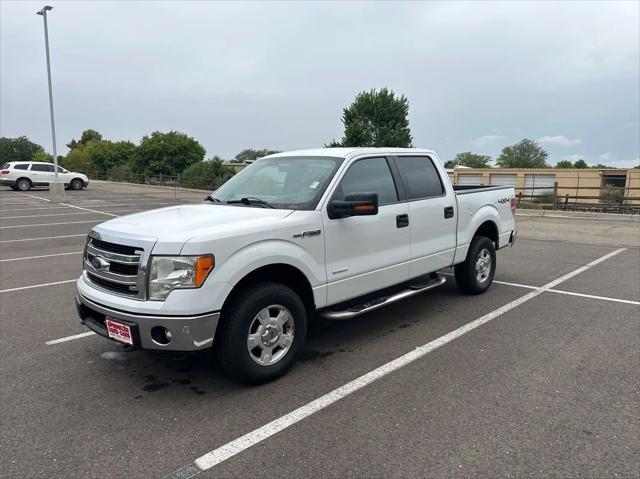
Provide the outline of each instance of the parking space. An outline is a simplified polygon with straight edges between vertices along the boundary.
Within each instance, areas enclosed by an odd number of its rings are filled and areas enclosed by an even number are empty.
[[[117,215],[201,200],[205,193],[120,184],[92,183],[86,191],[68,193],[66,206],[50,203],[48,191],[33,191],[27,196],[8,190],[0,191],[0,430],[3,477],[301,477],[393,477],[604,476],[637,477],[640,473],[639,387],[640,345],[640,251],[633,227],[619,241],[624,247],[606,245],[577,232],[592,220],[568,219],[571,233],[554,242],[528,232],[548,229],[549,218],[527,218],[516,247],[499,252],[496,282],[483,296],[460,296],[451,277],[443,287],[349,321],[313,323],[301,361],[284,378],[256,388],[237,385],[221,374],[209,354],[164,354],[130,350],[87,333],[76,317],[73,299],[86,232],[93,225]]]

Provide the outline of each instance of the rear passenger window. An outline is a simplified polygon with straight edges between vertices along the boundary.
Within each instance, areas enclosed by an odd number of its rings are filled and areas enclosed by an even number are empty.
[[[52,172],[54,172],[54,165],[50,164],[32,164],[31,171]]]
[[[13,169],[23,170],[27,170],[29,165],[27,164],[16,164]]]
[[[432,161],[429,157],[398,157],[397,164],[407,187],[407,196],[409,200],[440,196],[444,193],[443,186],[438,173]]]
[[[335,199],[344,199],[348,194],[363,193],[377,193],[380,206],[398,201],[398,198],[393,178],[385,158],[372,158],[357,161],[351,166],[342,179],[340,184],[336,190],[333,197]]]

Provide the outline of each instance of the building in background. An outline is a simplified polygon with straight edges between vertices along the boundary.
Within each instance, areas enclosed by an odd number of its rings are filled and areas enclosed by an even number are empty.
[[[622,169],[506,169],[498,168],[478,169],[462,167],[456,167],[448,170],[449,176],[455,185],[506,185],[515,187],[517,192],[525,201],[552,195],[556,196],[559,203],[565,202],[574,203],[610,203],[622,200],[624,204],[635,205],[640,204],[640,168]]]

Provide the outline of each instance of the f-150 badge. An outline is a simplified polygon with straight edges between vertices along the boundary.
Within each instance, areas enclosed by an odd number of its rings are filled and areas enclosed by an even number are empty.
[[[322,234],[320,229],[315,229],[317,230],[312,230],[304,231],[301,233],[295,234],[294,233],[293,238],[303,238],[315,236]]]

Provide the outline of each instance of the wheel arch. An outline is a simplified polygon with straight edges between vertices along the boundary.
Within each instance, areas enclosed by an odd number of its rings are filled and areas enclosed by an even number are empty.
[[[493,220],[485,220],[476,230],[473,236],[483,236],[488,238],[494,242],[496,249],[498,249],[499,237],[499,232],[498,228],[496,224]]]
[[[258,267],[241,278],[233,287],[225,299],[221,310],[223,315],[226,308],[237,295],[252,285],[262,282],[276,282],[284,285],[292,289],[300,297],[309,313],[315,311],[315,301],[312,286],[305,274],[296,267],[286,263],[273,263]]]

